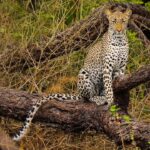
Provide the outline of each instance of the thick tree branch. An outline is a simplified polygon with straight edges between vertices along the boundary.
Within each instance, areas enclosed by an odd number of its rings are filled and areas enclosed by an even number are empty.
[[[135,87],[142,83],[144,83],[150,80],[150,65],[148,65],[143,67],[142,67],[137,71],[130,75],[127,75],[122,78],[119,79],[114,81],[114,91],[117,92],[128,90],[130,90]]]
[[[97,107],[94,103],[72,102],[60,102],[52,100],[48,103],[43,105],[36,115],[34,121],[39,121],[48,123],[52,126],[58,127],[70,131],[79,131],[87,129],[93,129],[97,131],[102,131],[104,132],[119,145],[121,145],[122,141],[127,144],[129,144],[132,142],[131,133],[134,135],[134,140],[137,144],[137,145],[145,150],[150,148],[148,142],[150,139],[150,124],[138,122],[132,118],[130,122],[126,122],[123,118],[123,115],[128,115],[123,109],[117,112],[121,119],[116,119],[111,113],[110,111],[105,109],[101,106]],[[17,120],[21,120],[25,119],[27,110],[39,99],[42,97],[36,94],[30,94],[26,92],[11,90],[4,88],[0,88],[0,116],[5,116],[17,119]],[[150,65],[142,68],[138,71],[131,75],[127,75],[127,76],[114,82],[114,92],[121,93],[130,89],[140,84],[150,80]]]

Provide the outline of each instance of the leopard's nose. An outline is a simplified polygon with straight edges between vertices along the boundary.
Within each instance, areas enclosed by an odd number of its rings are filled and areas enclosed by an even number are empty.
[[[117,32],[121,32],[122,31],[121,27],[120,29],[117,29]]]
[[[119,24],[116,24],[115,28],[116,26],[116,31],[119,32],[121,32],[123,28],[123,26],[122,25],[118,23]]]

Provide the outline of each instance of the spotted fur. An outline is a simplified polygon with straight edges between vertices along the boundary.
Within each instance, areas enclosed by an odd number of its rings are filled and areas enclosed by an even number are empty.
[[[66,101],[70,100],[77,101],[79,100],[78,97],[79,96],[66,94],[62,94],[56,93],[58,94],[50,94],[46,96],[43,96],[43,98],[37,101],[35,105],[33,105],[31,110],[29,111],[28,116],[26,119],[26,121],[25,121],[23,126],[20,130],[18,134],[16,134],[13,138],[14,141],[18,141],[22,139],[27,132],[28,129],[31,124],[32,120],[33,120],[34,116],[42,104],[48,101],[53,99],[54,101],[54,99],[60,101]]]
[[[14,138],[14,140],[18,141],[19,140],[26,134],[28,127],[29,127],[34,116],[37,111],[42,104],[52,99],[55,99],[59,101],[72,100],[82,100],[94,102],[98,105],[102,105],[106,103],[107,103],[109,107],[113,102],[113,97],[112,80],[117,77],[124,74],[127,62],[128,56],[128,41],[126,35],[126,30],[129,18],[131,14],[131,10],[129,9],[128,9],[123,12],[118,9],[118,8],[112,11],[110,9],[106,9],[105,12],[109,22],[109,25],[108,32],[105,33],[101,41],[97,42],[95,45],[90,48],[83,67],[80,71],[78,77],[78,81],[77,85],[78,89],[78,95],[76,96],[65,94],[51,94],[47,96],[42,98],[42,100],[39,100],[31,109],[23,127],[20,131]]]
[[[104,11],[108,19],[109,23],[109,25],[108,32],[105,33],[102,39],[102,41],[98,42],[93,46],[90,48],[83,67],[79,73],[78,89],[79,93],[80,96],[85,99],[96,102],[96,104],[100,105],[106,103],[108,103],[108,107],[109,106],[113,103],[113,97],[112,80],[115,78],[124,74],[127,62],[128,56],[128,41],[126,35],[126,30],[129,18],[131,14],[131,10],[129,9],[128,9],[122,13],[118,8],[113,12],[108,9]]]

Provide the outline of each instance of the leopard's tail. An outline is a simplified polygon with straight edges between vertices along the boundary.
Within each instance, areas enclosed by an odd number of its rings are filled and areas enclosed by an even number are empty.
[[[66,94],[51,94],[47,96],[45,96],[41,99],[37,101],[35,105],[33,105],[31,110],[29,112],[28,116],[25,121],[23,126],[19,131],[19,133],[14,136],[13,139],[14,141],[18,141],[22,139],[26,134],[28,129],[29,128],[34,117],[36,113],[42,104],[50,100],[54,99],[58,101],[63,101],[70,100],[77,101],[79,100],[78,96]]]

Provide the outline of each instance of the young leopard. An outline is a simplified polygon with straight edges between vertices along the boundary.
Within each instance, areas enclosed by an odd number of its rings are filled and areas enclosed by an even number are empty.
[[[29,127],[34,116],[37,111],[42,104],[52,99],[55,99],[59,101],[72,100],[82,100],[94,102],[98,105],[102,105],[106,103],[107,103],[109,107],[113,102],[113,95],[112,82],[113,78],[115,78],[124,74],[127,62],[128,56],[128,41],[126,35],[127,24],[131,14],[131,10],[127,9],[123,11],[121,11],[117,8],[116,7],[113,11],[109,9],[105,9],[105,14],[109,22],[109,25],[108,32],[105,33],[101,41],[96,43],[93,47],[90,48],[83,67],[80,71],[78,77],[78,96],[66,94],[51,94],[47,96],[44,97],[34,105],[30,111],[28,116],[23,127],[20,131],[13,139],[17,141],[21,139],[26,133],[28,128]]]

